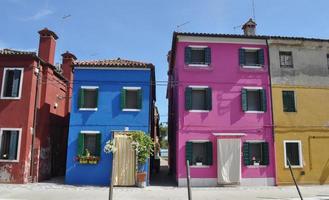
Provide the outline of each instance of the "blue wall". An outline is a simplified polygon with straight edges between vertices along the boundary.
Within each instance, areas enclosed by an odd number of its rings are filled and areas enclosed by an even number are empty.
[[[65,182],[68,184],[87,185],[108,185],[110,182],[110,177],[112,166],[111,162],[112,158],[112,154],[105,154],[103,148],[105,144],[112,136],[112,131],[117,130],[124,130],[124,127],[129,127],[129,130],[141,130],[147,133],[149,132],[150,95],[150,70],[123,70],[101,69],[74,69],[74,81],[72,101],[72,108],[70,118],[70,125],[68,141],[67,161]],[[77,156],[78,144],[78,136],[81,130],[100,131],[101,135],[101,147],[102,148],[100,161],[96,165],[92,164],[81,164],[74,160]],[[142,87],[142,109],[139,111],[122,111],[120,105],[121,91],[122,87]],[[98,86],[98,111],[78,111],[78,97],[80,86]]]

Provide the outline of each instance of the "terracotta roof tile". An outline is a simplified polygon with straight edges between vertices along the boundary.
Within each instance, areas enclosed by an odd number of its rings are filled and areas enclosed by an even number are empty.
[[[105,67],[103,68],[110,67],[117,67],[136,68],[152,68],[154,64],[142,62],[136,61],[126,60],[118,58],[119,59],[107,60],[103,60],[85,61],[75,61],[74,64],[75,66],[82,67]]]
[[[35,57],[36,53],[37,52],[23,51],[9,49],[0,49],[0,55],[34,55]]]

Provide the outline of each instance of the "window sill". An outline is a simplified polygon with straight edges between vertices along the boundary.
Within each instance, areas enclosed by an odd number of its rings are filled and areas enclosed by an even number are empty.
[[[142,109],[122,109],[122,111],[127,112],[138,112]]]
[[[18,100],[22,98],[20,97],[4,97],[2,95],[0,99],[9,100]]]
[[[187,64],[188,67],[194,67],[207,68],[209,67],[209,64]]]
[[[79,108],[79,111],[96,111],[99,109],[97,108]]]
[[[302,166],[291,166],[291,168],[298,169],[302,169],[304,167]],[[289,166],[285,165],[285,168],[288,169],[289,169]]]
[[[266,113],[263,111],[244,111],[244,113],[254,114],[261,113]]]
[[[207,110],[187,110],[190,112],[199,113],[197,112],[202,113],[206,113],[211,111]]]
[[[264,66],[262,65],[242,65],[241,67],[244,69],[263,69]]]
[[[192,168],[209,168],[212,166],[207,165],[203,165],[199,166],[195,165],[189,166]]]
[[[266,165],[248,165],[247,168],[265,168],[269,166]]]
[[[20,161],[18,160],[10,160],[0,159],[0,162],[6,162],[13,163],[17,163]]]

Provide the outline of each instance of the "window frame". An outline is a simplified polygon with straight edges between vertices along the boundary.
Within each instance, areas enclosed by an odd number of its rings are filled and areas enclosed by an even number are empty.
[[[86,130],[82,130],[78,133],[80,134],[87,135],[95,135],[100,134],[101,136],[101,132],[100,131]],[[99,156],[91,155],[92,156],[99,157],[100,159],[101,156],[101,152]],[[100,144],[100,149],[102,149],[101,146],[102,148],[101,144],[101,140],[100,142],[99,146]],[[79,135],[78,136],[79,138]],[[96,139],[97,141],[97,138]]]
[[[195,90],[205,90],[211,87],[207,86],[195,86],[191,85],[193,86],[186,86],[192,89],[192,91]],[[191,109],[192,110],[188,110],[188,112],[192,112],[199,113],[197,112],[201,113],[204,112],[206,113],[212,111],[210,110],[205,110]],[[206,99],[206,96],[205,97]]]
[[[285,168],[289,168],[289,166],[287,164],[286,146],[287,143],[296,143],[298,144],[299,160],[299,165],[291,165],[291,168],[303,168],[303,162],[302,149],[302,145],[301,140],[285,140],[283,141],[284,149],[284,164]]]
[[[142,88],[140,87],[129,87],[131,86],[127,87],[125,85],[122,89],[126,91],[138,91],[142,92]],[[139,108],[123,108],[122,111],[127,112],[138,112],[142,110]],[[143,102],[142,98],[140,103],[142,104]],[[138,101],[138,96],[137,99]],[[126,105],[126,102],[125,103]]]
[[[1,88],[1,96],[0,98],[2,99],[6,99],[11,100],[9,99],[16,100],[21,99],[22,91],[23,82],[24,72],[24,68],[20,67],[22,68],[16,67],[5,67],[3,71],[2,85]],[[5,97],[4,94],[4,89],[6,88],[4,88],[6,76],[6,72],[9,70],[19,70],[21,71],[20,82],[19,86],[18,97]]]
[[[249,69],[261,69],[266,65],[264,64],[260,64],[250,65],[245,64],[241,65],[242,68]],[[257,52],[261,50],[262,50],[262,48],[254,47],[241,47],[241,49],[249,51],[253,51]]]
[[[246,89],[248,91],[253,91],[264,90],[266,92],[265,88],[261,87],[242,87],[242,89]],[[252,111],[246,110],[248,111],[244,111],[244,113],[256,114],[259,113],[265,113],[265,111]],[[262,102],[262,98],[261,97],[260,102]],[[247,103],[248,105],[248,102]]]
[[[196,64],[190,63],[186,65],[189,67],[193,67],[208,68],[210,65],[210,63],[207,64],[206,61],[204,64],[200,64],[194,63]],[[201,49],[205,51],[206,51],[206,48],[210,48],[208,46],[200,45],[188,45],[188,48],[189,46],[192,50],[195,49]]]
[[[97,95],[99,95],[99,86],[80,86],[79,94],[81,89],[92,90],[97,90]],[[96,107],[97,108],[80,108],[79,106],[79,111],[97,111],[98,109],[98,101]],[[80,98],[78,95],[78,100],[79,102],[79,98]],[[99,98],[99,97],[100,96],[96,97]]]
[[[264,140],[246,140],[245,142],[252,144],[257,144],[261,143],[259,144],[265,143],[269,143],[268,141]],[[245,167],[250,168],[264,168],[270,166],[268,165],[264,165],[258,164],[260,165],[248,165]],[[261,158],[262,160],[262,155]],[[262,146],[261,147],[262,149]]]
[[[297,96],[296,91],[292,90],[282,90],[282,100],[283,112],[286,113],[297,113]],[[283,93],[284,92],[293,92],[294,96],[294,111],[285,111],[284,108]]]
[[[18,131],[18,137],[17,154],[17,158],[14,160],[12,160],[0,159],[0,162],[7,162],[18,163],[20,159],[20,155],[21,143],[22,132],[22,128],[0,128],[0,146],[2,142],[2,137],[3,131]]]
[[[190,163],[190,167],[193,168],[209,168],[214,165],[214,163],[211,165],[202,165],[204,164],[200,165],[192,165],[192,163]],[[210,140],[189,140],[185,142],[199,143],[202,143],[207,144],[205,143],[211,142],[212,144],[212,141]]]
[[[282,50],[280,51],[279,49],[279,60],[280,68],[290,69],[294,68],[293,52],[288,50]],[[290,55],[291,57],[291,65],[282,65],[281,62],[281,54],[288,54],[288,53],[292,54]],[[288,55],[284,55],[286,56]]]

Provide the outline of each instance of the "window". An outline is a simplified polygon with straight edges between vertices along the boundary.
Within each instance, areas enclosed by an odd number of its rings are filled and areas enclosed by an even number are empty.
[[[329,54],[327,54],[327,65],[329,69]]]
[[[4,68],[3,79],[2,83],[2,87],[1,98],[4,99],[20,99],[21,93],[22,82],[23,76],[23,68]]]
[[[285,160],[285,166],[286,168],[289,167],[288,160],[288,158],[292,167],[302,167],[302,154],[301,145],[301,141],[284,141]]]
[[[243,89],[242,90],[242,110],[245,112],[266,112],[266,104],[267,106],[266,99],[266,93],[264,89],[252,88],[245,88]]]
[[[142,107],[142,91],[140,87],[124,87],[121,92],[121,107],[123,111],[139,111]]]
[[[89,153],[89,156],[95,156],[99,157],[100,156],[101,146],[101,136],[100,132],[96,131],[83,131],[79,134],[78,141],[78,155],[81,156],[87,156]]]
[[[211,62],[211,52],[210,48],[206,47],[186,47],[185,50],[185,63],[188,65],[198,65],[200,66],[205,65],[209,65]]]
[[[208,166],[212,165],[213,159],[213,155],[212,142],[208,141],[188,141],[190,142],[186,142],[185,151],[186,149],[186,160],[189,160],[190,164],[190,165],[197,166]]]
[[[295,95],[294,91],[282,91],[283,105],[283,111],[286,112],[296,112]]]
[[[97,110],[98,100],[98,87],[96,86],[83,86],[80,88],[79,97],[79,110]]]
[[[280,61],[280,66],[283,67],[289,68],[293,68],[293,65],[292,52],[284,52],[280,51],[279,53]]]
[[[19,153],[19,147],[20,135],[21,129],[1,129],[0,134],[0,160],[13,161],[18,161]]]
[[[250,68],[258,67],[262,67],[263,64],[264,66],[264,50],[262,49],[255,49],[249,48],[251,49],[246,48],[243,48],[239,49],[239,64],[243,67],[247,67],[245,68],[252,67]]]
[[[248,166],[249,165],[257,166],[262,165],[269,165],[269,150],[268,143],[266,142],[244,142],[243,145],[243,156],[244,164]]]
[[[194,86],[190,87],[187,87],[185,90],[185,106],[186,110],[195,111],[208,111],[212,109],[212,92],[211,88],[201,86],[197,87],[192,87]]]

